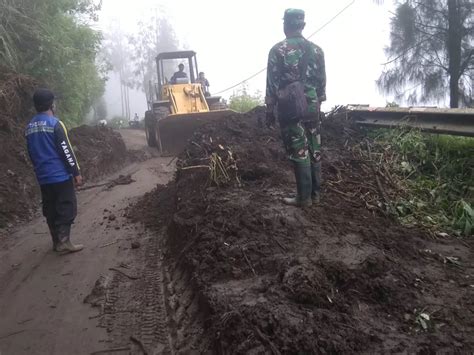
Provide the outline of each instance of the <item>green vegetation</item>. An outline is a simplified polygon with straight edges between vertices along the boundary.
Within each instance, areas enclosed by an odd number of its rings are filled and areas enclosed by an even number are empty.
[[[113,118],[108,121],[108,127],[116,128],[123,128],[128,127],[128,123],[129,121],[126,117],[118,116],[114,116]]]
[[[396,100],[406,99],[410,104],[442,100],[448,95],[450,99],[450,107],[473,106],[473,77],[474,53],[472,49],[472,44],[474,36],[474,29],[472,22],[474,7],[472,0],[407,0],[405,1],[395,1],[396,9],[391,21],[390,45],[385,49],[388,59],[383,72],[378,81],[379,88],[384,92],[395,95]]]
[[[400,185],[404,191],[400,194],[395,203],[395,209],[402,222],[409,224],[420,224],[439,230],[454,232],[460,235],[468,236],[474,234],[474,138],[468,138],[443,135],[427,134],[411,129],[381,130],[376,132],[375,141],[377,149],[382,155],[385,163],[389,164],[399,179]]]
[[[82,123],[96,99],[102,96],[104,89],[103,73],[95,61],[100,46],[101,34],[90,27],[89,23],[97,20],[97,12],[100,8],[100,3],[93,0],[38,0],[32,1],[10,0],[0,0],[0,70],[30,75],[39,81],[40,85],[49,87],[62,98],[57,102],[59,116],[71,125],[76,125]]]
[[[236,92],[230,97],[229,104],[230,109],[239,112],[244,113],[249,111],[258,106],[263,105],[263,100],[260,92],[258,91],[253,94],[249,94],[247,85],[243,85],[243,87]]]
[[[102,96],[100,99],[96,100],[92,108],[93,112],[92,120],[94,123],[98,123],[98,121],[107,119],[107,107],[105,99]]]

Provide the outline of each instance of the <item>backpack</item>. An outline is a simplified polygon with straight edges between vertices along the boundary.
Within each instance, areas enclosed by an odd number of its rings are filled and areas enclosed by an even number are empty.
[[[310,50],[310,42],[305,39],[305,51],[299,63],[300,75],[299,80],[293,82],[278,90],[277,99],[279,116],[280,114],[283,118],[289,121],[300,121],[309,114],[308,108],[309,108],[308,102],[305,93],[306,73],[309,62]]]

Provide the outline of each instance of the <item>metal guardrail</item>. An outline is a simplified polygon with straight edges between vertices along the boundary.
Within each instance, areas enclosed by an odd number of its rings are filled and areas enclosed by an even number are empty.
[[[351,105],[346,107],[346,115],[360,125],[377,128],[411,127],[419,129],[426,132],[474,137],[474,109],[442,109],[427,107],[393,108],[383,108],[369,107],[365,105]]]

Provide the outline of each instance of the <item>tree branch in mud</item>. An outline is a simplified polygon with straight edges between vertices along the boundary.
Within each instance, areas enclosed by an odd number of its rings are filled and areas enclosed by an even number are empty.
[[[247,263],[251,270],[255,277],[256,275],[257,277],[257,274],[255,270],[247,256],[244,249],[242,247],[241,249],[242,253]]]

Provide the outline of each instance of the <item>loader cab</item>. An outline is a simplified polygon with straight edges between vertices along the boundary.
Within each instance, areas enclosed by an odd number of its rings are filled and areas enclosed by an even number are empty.
[[[167,85],[174,85],[195,83],[197,78],[198,69],[196,56],[196,52],[192,51],[179,51],[175,52],[170,52],[160,53],[156,58],[158,83],[157,84],[156,93],[159,101],[168,99],[163,94],[163,88]],[[174,84],[170,83],[170,79],[173,74],[178,68],[178,64],[184,64],[184,71],[187,75],[187,78],[178,78]]]
[[[203,101],[199,104],[194,103],[192,110],[184,101],[177,102],[171,98],[170,90],[174,89],[175,93],[194,87],[195,96],[201,96],[201,93],[198,94],[197,84],[198,74],[199,73],[196,52],[192,51],[177,51],[173,52],[164,52],[159,54],[156,58],[157,78],[157,83],[153,86],[150,82],[150,88],[149,92],[152,97],[148,98],[150,110],[157,111],[159,106],[163,111],[163,107],[168,107],[171,114],[187,113],[194,112],[202,112],[212,110],[217,110],[225,108],[221,102],[221,96],[203,96]],[[178,78],[173,84],[169,81],[178,68],[179,63],[184,65],[184,71],[187,75],[187,78]],[[190,86],[176,87],[179,85],[186,85]]]
[[[157,82],[154,86],[150,85],[149,109],[155,114],[162,118],[167,115],[174,115],[205,112],[210,110],[208,103],[204,96],[202,88],[200,84],[196,82],[198,70],[196,56],[194,51],[161,52],[156,58],[157,72]]]
[[[205,96],[202,86],[197,80],[198,70],[196,55],[194,51],[162,52],[156,57],[157,73],[157,84],[149,83],[149,89],[147,93],[148,109],[145,114],[145,129],[147,141],[150,147],[157,147],[160,151],[175,154],[182,150],[193,133],[197,128],[208,122],[225,117],[234,112],[227,109],[226,103],[220,101],[221,97],[217,96]],[[182,73],[173,77],[177,80],[169,81],[178,68],[179,64],[183,64],[186,78]]]

